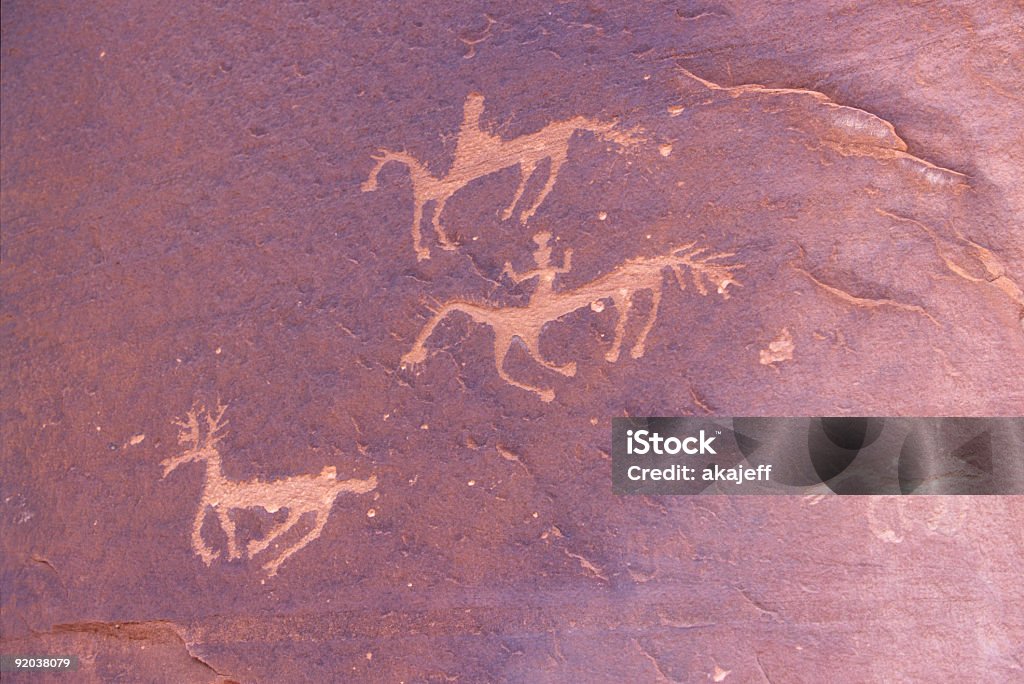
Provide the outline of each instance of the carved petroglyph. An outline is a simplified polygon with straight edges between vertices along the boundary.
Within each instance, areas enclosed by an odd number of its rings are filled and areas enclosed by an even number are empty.
[[[490,326],[495,332],[495,366],[500,377],[511,385],[536,394],[545,402],[554,399],[554,390],[536,387],[512,378],[504,369],[504,362],[514,340],[519,339],[533,359],[544,367],[569,377],[576,374],[576,362],[558,366],[544,358],[539,349],[540,335],[545,325],[575,311],[589,307],[596,312],[602,310],[605,302],[610,300],[615,306],[618,318],[612,346],[605,355],[606,361],[615,362],[619,356],[634,295],[644,290],[652,292],[651,310],[631,349],[633,359],[643,357],[647,337],[657,319],[666,269],[671,272],[681,290],[686,288],[685,270],[689,270],[691,279],[698,293],[705,297],[712,286],[724,299],[729,297],[728,286],[740,284],[734,279],[734,271],[743,268],[743,264],[729,264],[719,261],[735,255],[731,253],[707,253],[706,248],[695,248],[694,243],[678,246],[665,256],[639,257],[627,261],[612,271],[574,290],[556,291],[553,285],[557,276],[570,270],[572,251],[567,249],[561,267],[551,264],[550,234],[540,232],[534,239],[537,247],[533,256],[537,267],[519,274],[506,262],[504,274],[517,283],[536,279],[536,285],[527,305],[523,307],[496,307],[465,301],[450,301],[441,306],[420,332],[411,350],[402,357],[403,366],[422,362],[427,358],[425,344],[439,323],[454,312],[464,313],[477,322]]]
[[[522,198],[528,182],[539,165],[546,160],[550,161],[546,182],[532,203],[520,213],[519,220],[522,225],[538,210],[553,188],[561,168],[567,159],[570,139],[578,131],[589,131],[620,147],[628,147],[642,142],[634,134],[617,129],[614,121],[603,122],[579,116],[567,120],[553,122],[536,132],[507,140],[481,128],[480,119],[484,109],[484,97],[478,94],[469,94],[464,105],[464,119],[459,131],[454,160],[444,177],[435,177],[423,163],[407,153],[382,149],[373,158],[376,162],[362,188],[364,192],[377,190],[380,170],[391,161],[408,166],[413,186],[414,202],[412,229],[413,245],[419,260],[430,258],[430,250],[422,244],[421,226],[426,205],[433,201],[432,226],[442,247],[449,250],[456,248],[442,226],[441,217],[447,201],[472,181],[511,167],[518,167],[520,180],[511,202],[504,209],[502,219],[508,221]]]
[[[318,474],[302,475],[271,481],[235,481],[227,479],[221,472],[221,458],[218,448],[226,421],[221,422],[227,406],[219,405],[213,413],[200,406],[190,410],[185,420],[174,422],[180,428],[178,442],[187,448],[181,455],[163,460],[164,478],[181,465],[190,462],[204,462],[206,466],[204,487],[192,527],[192,547],[207,566],[221,555],[204,541],[201,530],[208,514],[214,513],[227,538],[227,552],[230,559],[255,557],[296,526],[306,514],[313,514],[312,529],[291,544],[276,552],[262,567],[271,576],[275,575],[283,562],[321,535],[336,498],[343,493],[366,493],[376,488],[376,478],[338,480],[335,466],[327,466]],[[270,513],[287,510],[287,520],[275,526],[264,539],[250,541],[241,551],[231,511],[260,507]]]

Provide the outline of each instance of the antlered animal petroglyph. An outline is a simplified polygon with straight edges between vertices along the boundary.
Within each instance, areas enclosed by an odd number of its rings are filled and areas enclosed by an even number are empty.
[[[282,549],[262,566],[273,577],[285,560],[320,536],[336,498],[343,493],[366,493],[376,488],[377,478],[338,480],[335,466],[327,466],[318,474],[302,475],[271,481],[235,481],[227,479],[221,472],[221,457],[217,446],[223,437],[220,432],[227,422],[220,422],[227,407],[218,404],[216,411],[210,413],[203,407],[191,409],[184,421],[174,421],[180,428],[178,442],[188,447],[181,455],[163,460],[164,478],[182,464],[190,462],[206,462],[204,487],[192,528],[192,548],[208,567],[220,554],[204,542],[201,530],[208,513],[214,512],[227,538],[228,557],[233,560],[244,556],[251,558],[267,549],[271,544],[297,525],[304,514],[313,513],[313,528],[296,541]],[[261,540],[250,540],[243,554],[240,550],[231,510],[262,508],[271,514],[286,509],[288,517]]]
[[[539,164],[545,160],[551,160],[546,182],[529,207],[520,213],[520,223],[524,224],[539,208],[553,188],[561,168],[567,159],[570,139],[578,131],[589,131],[621,147],[637,145],[641,140],[632,134],[618,129],[615,121],[603,122],[580,116],[551,123],[536,132],[507,140],[482,129],[479,119],[484,110],[484,96],[470,93],[464,105],[464,119],[459,132],[454,160],[446,175],[440,178],[433,176],[424,164],[406,152],[383,150],[372,157],[377,161],[361,188],[365,192],[377,190],[380,170],[389,162],[400,162],[408,167],[413,185],[414,203],[412,230],[413,245],[419,260],[430,258],[430,250],[422,244],[421,227],[425,205],[433,200],[432,226],[442,247],[449,250],[456,248],[441,225],[441,217],[446,203],[453,195],[472,181],[518,165],[521,180],[512,199],[502,214],[503,221],[511,218],[516,206],[521,200],[527,184]]]
[[[739,285],[732,273],[744,264],[726,264],[719,261],[735,255],[731,253],[705,254],[707,248],[695,248],[694,243],[678,246],[665,256],[639,257],[627,261],[612,271],[574,290],[555,292],[554,282],[557,275],[570,271],[572,250],[566,249],[562,266],[552,266],[549,233],[538,233],[534,239],[537,246],[534,255],[536,268],[517,274],[507,262],[504,273],[517,283],[536,278],[537,283],[528,303],[525,307],[496,307],[464,301],[450,301],[441,306],[420,332],[411,350],[402,357],[403,365],[423,362],[426,357],[425,344],[438,324],[455,311],[464,313],[476,322],[490,326],[495,332],[495,366],[500,377],[511,385],[535,393],[546,403],[554,398],[554,390],[538,388],[512,378],[504,369],[504,362],[514,340],[520,340],[532,358],[548,369],[570,377],[576,374],[576,362],[558,365],[544,359],[539,348],[539,339],[545,325],[581,308],[602,306],[610,299],[618,315],[613,343],[605,355],[606,361],[613,362],[618,359],[634,294],[646,290],[652,293],[651,310],[630,352],[634,359],[643,357],[647,337],[656,320],[661,299],[665,270],[670,269],[681,290],[686,288],[685,269],[689,269],[691,279],[700,295],[707,296],[709,283],[724,298],[728,298],[728,286]]]

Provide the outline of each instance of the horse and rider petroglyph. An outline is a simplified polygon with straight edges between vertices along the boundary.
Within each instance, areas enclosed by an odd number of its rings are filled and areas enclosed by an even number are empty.
[[[550,123],[538,131],[507,140],[482,129],[480,120],[484,107],[484,96],[475,93],[468,96],[464,105],[464,119],[459,131],[454,159],[447,173],[441,177],[434,176],[424,164],[408,153],[383,149],[372,156],[376,163],[361,188],[364,192],[377,190],[379,173],[390,161],[405,164],[409,169],[414,195],[412,234],[413,244],[418,260],[429,259],[431,250],[422,243],[421,226],[427,202],[434,202],[431,224],[443,249],[454,250],[456,246],[443,228],[441,218],[447,201],[472,181],[511,167],[519,168],[519,183],[511,201],[502,212],[503,221],[511,218],[526,189],[528,182],[541,162],[550,160],[546,182],[530,205],[520,212],[519,221],[524,225],[534,214],[552,191],[560,170],[567,159],[570,140],[577,131],[588,131],[622,148],[628,148],[642,141],[632,133],[621,130],[614,121],[600,121],[580,116]]]
[[[186,419],[174,423],[180,428],[178,442],[188,448],[180,455],[163,460],[164,478],[181,465],[191,462],[203,462],[206,467],[203,490],[192,528],[192,548],[208,567],[221,554],[206,543],[202,535],[203,524],[209,514],[214,513],[227,538],[228,559],[254,558],[296,526],[305,515],[313,513],[312,528],[295,541],[276,552],[262,566],[269,576],[275,575],[283,562],[321,535],[336,498],[344,493],[361,494],[375,490],[377,478],[338,480],[335,466],[327,466],[318,474],[299,475],[271,481],[252,480],[244,481],[230,480],[223,475],[218,445],[224,436],[220,432],[227,423],[222,418],[227,406],[219,405],[212,413],[200,406],[189,411]],[[231,512],[259,507],[271,514],[286,510],[286,519],[275,526],[264,538],[250,540],[243,551],[239,549],[239,542]]]
[[[517,339],[532,359],[545,368],[570,378],[576,375],[576,361],[560,364],[547,360],[540,350],[540,337],[546,325],[587,307],[599,313],[609,301],[617,313],[614,338],[604,358],[611,363],[619,358],[636,293],[651,292],[650,308],[629,352],[634,359],[644,356],[647,338],[656,323],[666,278],[672,276],[681,290],[687,289],[687,277],[702,297],[714,292],[728,299],[730,286],[739,285],[733,274],[745,264],[728,262],[733,253],[713,253],[693,242],[677,246],[662,256],[636,256],[575,289],[557,290],[556,279],[572,269],[572,249],[565,249],[561,265],[552,262],[551,234],[544,232],[535,234],[534,268],[518,273],[508,261],[502,274],[515,283],[535,282],[526,306],[499,306],[454,299],[443,304],[420,331],[411,349],[401,357],[403,366],[425,362],[427,342],[439,324],[455,312],[494,330],[495,367],[501,379],[550,403],[555,391],[515,379],[505,369],[506,358]],[[165,477],[185,463],[205,463],[204,486],[191,528],[191,547],[207,566],[222,555],[204,539],[203,528],[212,512],[226,536],[227,559],[268,557],[261,567],[272,577],[286,560],[320,536],[337,498],[342,494],[365,494],[377,488],[377,478],[338,480],[335,466],[327,466],[318,474],[297,475],[273,481],[228,479],[222,472],[220,451],[225,407],[219,404],[213,412],[195,405],[184,420],[175,422],[185,452],[162,461]],[[567,159],[570,141],[577,131],[587,131],[626,150],[642,142],[634,133],[621,130],[615,121],[599,121],[580,116],[552,123],[533,133],[506,139],[481,128],[484,98],[474,93],[467,98],[453,161],[446,175],[436,178],[419,160],[404,152],[381,150],[362,190],[376,190],[381,169],[392,161],[406,164],[411,175],[414,198],[412,237],[417,259],[428,259],[431,251],[422,242],[421,227],[427,203],[433,203],[431,222],[440,244],[446,249],[457,248],[441,224],[446,201],[474,180],[516,166],[520,181],[508,205],[502,210],[502,220],[512,219],[539,164],[549,161],[546,181],[531,203],[519,211],[519,223],[526,224],[550,194]],[[260,508],[270,514],[284,513],[284,521],[276,522],[265,536],[240,543],[233,512]]]
[[[438,325],[452,313],[463,313],[474,321],[491,327],[494,331],[495,366],[500,377],[509,384],[533,393],[546,403],[554,398],[553,390],[540,388],[512,378],[503,367],[513,341],[518,339],[525,347],[530,357],[549,370],[571,377],[576,373],[575,361],[560,366],[545,359],[539,348],[540,335],[547,324],[578,310],[589,307],[599,311],[609,299],[615,306],[617,321],[612,347],[605,354],[606,361],[615,362],[619,356],[634,295],[645,290],[652,293],[650,312],[631,349],[633,359],[643,357],[647,337],[656,322],[666,271],[670,271],[681,290],[686,290],[686,270],[700,295],[707,296],[710,284],[722,298],[728,298],[730,285],[739,285],[733,273],[745,265],[722,263],[733,253],[710,253],[692,243],[677,246],[666,255],[630,259],[611,271],[573,290],[555,291],[554,284],[556,277],[571,270],[572,249],[566,249],[561,267],[551,264],[550,233],[538,233],[534,239],[537,246],[534,252],[536,268],[517,274],[506,261],[504,273],[517,283],[536,279],[535,288],[526,306],[495,307],[484,304],[455,300],[443,304],[421,330],[412,347],[402,358],[402,365],[418,364],[426,360],[426,343]]]

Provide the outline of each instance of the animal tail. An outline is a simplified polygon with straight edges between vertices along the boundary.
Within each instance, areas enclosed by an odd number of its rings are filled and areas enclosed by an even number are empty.
[[[384,165],[391,161],[395,161],[391,152],[381,147],[376,154],[370,154],[371,158],[375,160],[375,164],[366,180],[361,183],[360,187],[363,192],[371,192],[377,190],[377,182],[378,176]]]

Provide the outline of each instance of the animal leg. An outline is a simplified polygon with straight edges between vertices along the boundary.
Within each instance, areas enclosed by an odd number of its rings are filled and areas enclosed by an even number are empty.
[[[550,165],[546,182],[533,204],[520,218],[520,223],[525,224],[532,217],[539,208],[553,188],[556,181],[560,169],[566,160],[567,150],[550,157]]]
[[[641,358],[645,351],[645,343],[648,335],[656,321],[657,315],[662,293],[660,285],[652,289],[652,299],[651,310],[646,323],[633,346],[631,353],[631,357],[635,359]]]
[[[376,191],[378,184],[378,176],[383,167],[386,162],[386,158],[373,155],[370,156],[376,160],[376,163],[372,169],[367,179],[361,183],[361,192],[367,192]]]
[[[413,346],[410,351],[403,355],[401,361],[403,365],[418,363],[424,362],[426,355],[425,343],[429,338],[438,324],[454,309],[448,305],[443,306],[421,330]]]
[[[194,520],[192,532],[192,545],[193,549],[202,559],[207,566],[211,565],[212,561],[219,557],[220,553],[207,546],[202,538],[201,531],[202,525],[208,512],[208,508],[205,503],[201,503]]]
[[[445,250],[455,250],[457,246],[447,236],[441,224],[441,217],[448,197],[443,197],[436,200],[434,208],[432,221],[434,229],[438,239]]]
[[[414,199],[414,214],[412,228],[412,236],[414,249],[417,255],[417,260],[424,260],[430,258],[430,253],[428,248],[422,246],[421,226],[423,215],[423,201],[419,199]]]
[[[305,535],[293,544],[281,551],[277,558],[264,564],[263,568],[267,571],[269,576],[274,576],[282,563],[289,557],[315,539],[319,537],[326,523],[330,509],[328,508],[326,512],[315,511],[315,518],[314,527]]]
[[[521,389],[537,394],[542,401],[549,402],[553,400],[554,396],[554,391],[550,389],[543,389],[520,382],[512,378],[504,369],[504,363],[511,346],[513,336],[509,334],[500,332],[495,327],[495,363],[498,374],[503,380],[512,385]]]
[[[229,559],[236,559],[240,557],[237,547],[236,529],[234,523],[230,518],[228,510],[219,507],[215,509],[221,526],[227,536],[227,543]]]
[[[286,520],[273,528],[262,540],[250,540],[247,547],[248,554],[250,558],[261,552],[272,544],[278,538],[297,524],[303,512],[304,511],[289,509]]]
[[[426,356],[425,343],[439,323],[454,311],[462,312],[478,323],[483,323],[493,327],[494,323],[491,319],[495,311],[476,305],[454,301],[446,303],[436,312],[431,320],[423,327],[410,351],[403,355],[401,361],[403,365],[419,363],[425,360]]]
[[[507,220],[512,216],[515,206],[522,197],[529,179],[533,174],[536,166],[536,162],[519,162],[520,177],[520,181],[512,201],[502,213],[502,220]]]
[[[539,343],[540,331],[534,331],[529,334],[525,334],[520,337],[523,341],[532,358],[540,364],[548,369],[559,373],[568,377],[573,377],[577,371],[576,362],[570,362],[564,365],[558,365],[545,359],[541,354],[539,348]]]
[[[632,293],[628,292],[621,292],[611,296],[618,315],[615,333],[612,346],[606,354],[605,357],[607,361],[614,362],[618,359],[629,313],[632,303]]]

